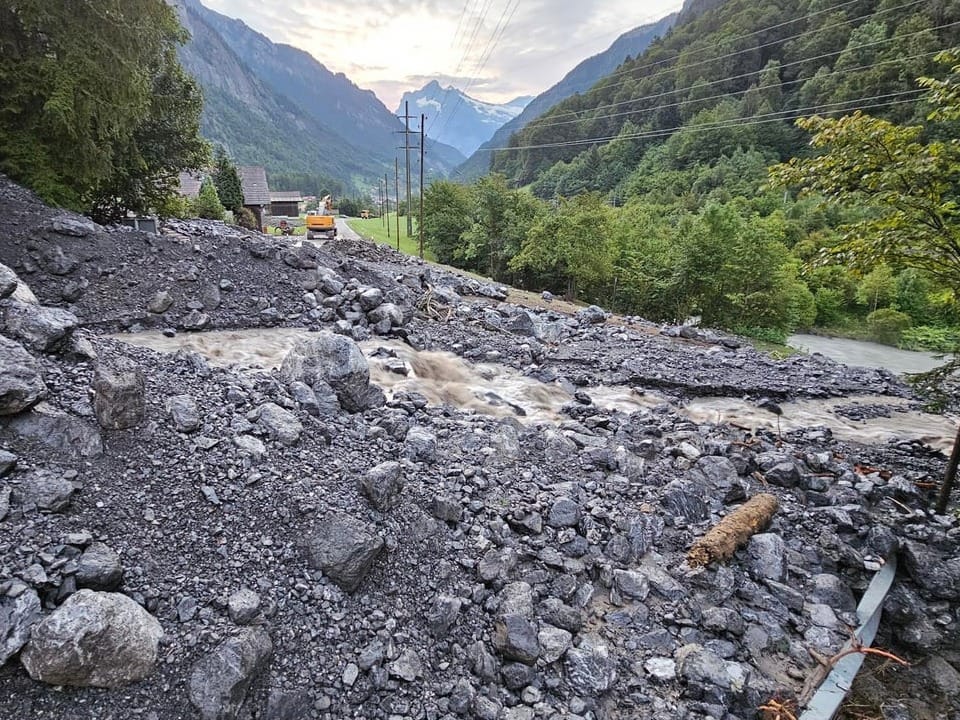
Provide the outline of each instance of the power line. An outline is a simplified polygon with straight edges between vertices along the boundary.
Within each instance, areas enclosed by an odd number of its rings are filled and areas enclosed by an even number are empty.
[[[780,44],[809,35],[840,27],[859,20],[871,19],[883,13],[906,9],[925,1],[923,0],[913,0],[906,4],[882,10],[877,13],[863,15],[844,22],[804,31],[796,35],[778,39],[756,46],[720,55],[683,66],[684,72],[691,68],[709,64],[774,45]],[[880,41],[859,45],[858,49],[905,38],[922,33],[951,27],[958,23],[950,23],[897,37],[886,38]],[[612,77],[634,74],[643,69],[679,59],[679,54],[665,60],[616,72],[605,77],[601,82]],[[621,105],[641,99],[661,97],[679,91],[675,90],[644,98],[633,98],[606,105],[598,106],[595,110],[604,109]],[[780,66],[785,67],[822,58],[841,54],[845,49],[792,62]],[[735,43],[756,34],[780,27],[786,22],[749,33],[738,38],[734,38],[728,42]],[[650,80],[666,75],[675,69],[673,66],[639,79]],[[715,84],[745,77],[753,73],[745,74],[707,83],[707,85]],[[584,111],[566,111],[557,113],[553,117],[558,118],[579,113]],[[610,90],[624,86],[625,82],[604,85],[603,90]],[[810,17],[820,13],[813,13]]]
[[[926,90],[922,88],[917,89],[817,105],[756,115],[750,118],[738,118],[697,125],[687,125],[639,132],[621,135],[614,135],[512,147],[491,148],[491,150],[503,151],[580,146],[609,141],[661,137],[666,136],[678,131],[699,131],[756,125],[801,118],[807,114],[847,112],[902,104],[915,101]],[[854,103],[898,97],[907,95],[912,97],[901,100],[886,100],[857,107],[834,107]]]

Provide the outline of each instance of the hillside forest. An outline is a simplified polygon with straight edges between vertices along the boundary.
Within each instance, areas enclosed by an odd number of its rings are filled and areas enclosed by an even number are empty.
[[[468,186],[436,181],[425,191],[425,242],[440,261],[530,289],[548,290],[629,314],[674,321],[699,314],[704,324],[777,341],[793,330],[812,326],[908,347],[952,350],[960,339],[960,263],[955,202],[960,161],[957,142],[959,63],[948,51],[960,41],[960,3],[923,0],[777,0],[760,3],[731,0],[687,20],[582,95],[574,95],[529,124],[493,156],[491,173]]]

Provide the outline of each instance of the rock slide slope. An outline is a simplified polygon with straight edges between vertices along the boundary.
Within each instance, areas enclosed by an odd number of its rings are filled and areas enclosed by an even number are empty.
[[[591,386],[614,382],[662,389],[677,396],[730,393],[770,398],[840,396],[855,392],[910,394],[894,377],[813,357],[777,362],[729,337],[697,330],[666,329],[588,307],[572,315],[507,302],[508,289],[450,273],[362,242],[302,246],[213,223],[171,222],[162,236],[102,226],[42,205],[28,192],[0,178],[0,716],[14,718],[610,718],[754,718],[764,701],[797,695],[819,656],[831,656],[848,638],[858,597],[883,558],[899,551],[904,569],[888,599],[878,642],[918,663],[867,689],[904,717],[956,717],[960,680],[960,531],[956,518],[931,515],[928,484],[942,473],[944,457],[913,441],[873,447],[840,444],[822,427],[785,434],[687,420],[669,403],[629,415],[600,409],[590,402]],[[425,402],[417,393],[383,394],[354,343],[378,336],[507,366],[577,390],[560,423],[527,424]],[[104,335],[147,327],[173,332],[280,325],[314,329],[276,371],[244,372],[212,365],[195,353],[160,354]],[[714,522],[760,491],[776,495],[780,511],[728,561],[693,570],[683,563],[688,549]]]

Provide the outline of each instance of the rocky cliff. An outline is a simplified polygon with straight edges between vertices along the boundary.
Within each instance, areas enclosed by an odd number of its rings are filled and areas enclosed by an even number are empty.
[[[943,455],[907,438],[879,446],[841,444],[823,426],[790,432],[692,421],[680,413],[684,398],[703,393],[767,398],[765,408],[792,396],[910,395],[889,373],[847,368],[816,356],[777,361],[719,333],[658,327],[588,307],[571,314],[491,284],[453,274],[359,241],[303,246],[213,223],[170,223],[162,236],[102,226],[40,204],[31,194],[0,178],[0,712],[4,718],[129,718],[754,718],[762,704],[787,707],[857,626],[856,605],[878,567],[899,557],[900,569],[885,605],[878,643],[914,663],[864,675],[857,701],[882,703],[887,717],[952,717],[959,711],[960,570],[958,518],[931,515],[931,488],[944,468]],[[370,381],[369,362],[356,343],[379,338],[456,354],[494,369],[509,368],[571,392],[560,421],[531,423],[519,407],[507,418],[429,402],[416,392],[386,393]],[[220,366],[191,351],[161,354],[103,334],[152,328],[174,336],[209,328],[301,327],[305,335],[276,369],[247,371]],[[710,526],[762,491],[780,508],[729,559],[699,568],[686,561],[688,549]],[[630,414],[601,407],[590,398],[600,384],[660,389],[672,400]]]

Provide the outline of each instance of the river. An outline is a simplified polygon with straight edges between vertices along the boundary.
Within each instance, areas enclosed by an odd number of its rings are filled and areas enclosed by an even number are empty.
[[[940,354],[904,350],[881,344],[844,338],[836,338],[805,334],[796,334],[789,336],[786,344],[808,353],[818,353],[842,363],[853,366],[885,369],[897,374],[925,372],[943,364],[945,359]]]
[[[381,386],[389,396],[398,391],[420,391],[433,404],[447,404],[500,417],[513,417],[523,422],[562,422],[561,406],[574,400],[568,391],[555,384],[545,384],[505,366],[469,362],[449,352],[417,351],[398,341],[376,339],[359,344],[370,364],[372,382]],[[916,439],[945,452],[951,448],[956,428],[956,419],[917,411],[907,399],[864,395],[824,400],[804,399],[781,403],[782,414],[779,418],[742,398],[694,397],[675,409],[699,423],[733,423],[743,427],[787,430],[820,425],[829,426],[837,437],[865,443],[882,443],[895,439]],[[156,332],[114,335],[117,339],[170,353],[182,348],[199,352],[215,365],[254,370],[275,369],[298,338],[311,335],[307,330],[291,328],[262,329],[179,334],[171,338]],[[630,387],[587,387],[587,391],[597,406],[627,412],[648,411],[655,405],[676,402],[652,390],[638,396]],[[886,415],[853,421],[842,412],[844,406],[886,406]]]

